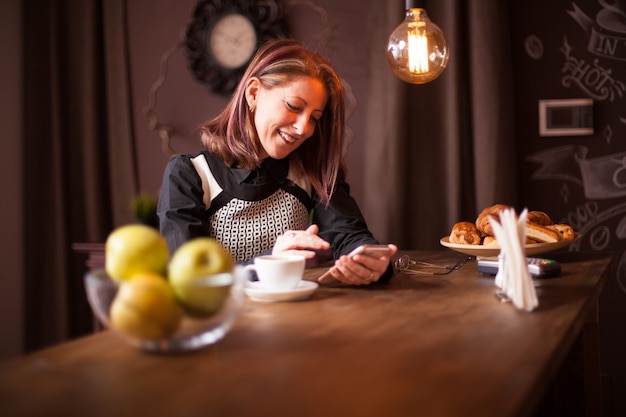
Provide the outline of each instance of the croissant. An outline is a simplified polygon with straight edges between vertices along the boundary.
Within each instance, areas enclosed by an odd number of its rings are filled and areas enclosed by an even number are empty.
[[[540,211],[529,211],[527,214],[527,220],[540,225],[542,226],[546,226],[551,225],[554,223],[547,213]]]
[[[481,244],[481,235],[477,228],[475,224],[467,221],[463,221],[455,224],[452,229],[449,238],[450,243],[461,244],[477,245]]]
[[[505,209],[511,208],[510,206],[502,204],[495,204],[495,205],[485,208],[478,216],[475,223],[479,231],[487,235],[493,236],[494,234],[493,230],[489,221],[489,217],[491,217],[498,221],[500,212]]]
[[[499,222],[501,210],[513,208],[505,204],[495,204],[482,210],[474,223],[466,221],[459,222],[454,225],[449,236],[449,243],[472,245],[497,246],[498,244],[494,237],[493,229],[490,223],[490,217]],[[527,212],[526,231],[526,244],[539,243],[553,243],[562,240],[573,240],[575,237],[575,233],[572,227],[566,224],[555,224],[548,214],[544,212],[535,210]]]

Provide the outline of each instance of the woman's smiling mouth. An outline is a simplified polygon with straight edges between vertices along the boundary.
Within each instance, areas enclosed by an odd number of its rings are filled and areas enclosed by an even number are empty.
[[[291,144],[293,144],[297,142],[297,139],[281,131],[279,131],[279,135],[287,142]]]

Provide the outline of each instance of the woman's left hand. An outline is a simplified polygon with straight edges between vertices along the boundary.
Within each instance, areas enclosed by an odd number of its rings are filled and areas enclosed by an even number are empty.
[[[378,281],[388,268],[390,257],[394,255],[397,251],[397,246],[390,244],[388,245],[389,251],[385,256],[378,258],[374,258],[370,256],[358,254],[351,257],[346,255],[342,256],[336,260],[334,266],[330,268],[330,273],[337,279],[347,284],[354,285],[367,285],[372,283]]]

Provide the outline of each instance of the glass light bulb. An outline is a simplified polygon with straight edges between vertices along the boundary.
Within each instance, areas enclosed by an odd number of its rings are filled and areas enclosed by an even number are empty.
[[[387,58],[392,71],[403,81],[414,84],[424,84],[436,79],[444,70],[448,62],[449,52],[445,36],[441,29],[429,19],[425,10],[421,8],[409,8],[406,12],[405,20],[390,35],[387,47]]]

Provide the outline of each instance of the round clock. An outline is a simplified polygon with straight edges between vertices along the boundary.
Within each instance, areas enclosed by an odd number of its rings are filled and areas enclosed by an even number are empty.
[[[257,44],[257,38],[256,31],[251,21],[247,18],[239,14],[228,14],[217,21],[210,32],[208,42],[208,48],[218,64],[227,69],[233,69],[241,67],[247,63],[255,52]]]
[[[264,42],[270,39],[288,36],[282,6],[277,0],[200,0],[195,8],[192,20],[187,29],[186,36],[187,55],[194,77],[214,92],[227,95],[232,93],[257,49]]]

